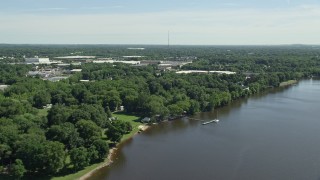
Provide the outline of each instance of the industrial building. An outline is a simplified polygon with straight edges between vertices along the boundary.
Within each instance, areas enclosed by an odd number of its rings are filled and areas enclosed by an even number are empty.
[[[61,57],[57,57],[53,58],[56,59],[64,61],[78,62],[82,62],[84,63],[88,62],[92,62],[94,58],[95,60],[96,56],[63,56]]]
[[[95,60],[97,61],[93,61],[93,63],[122,63],[127,64],[136,65],[140,64],[140,61],[128,61],[114,60]]]
[[[35,57],[33,58],[25,58],[25,62],[28,64],[49,64],[51,63],[49,59],[50,58],[43,58]]]

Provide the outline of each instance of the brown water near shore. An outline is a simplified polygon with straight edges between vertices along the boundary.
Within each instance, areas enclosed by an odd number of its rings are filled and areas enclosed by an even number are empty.
[[[94,180],[98,179],[117,180],[137,179],[142,180],[182,179],[187,180],[199,179],[203,180],[220,179],[227,180],[231,179],[288,180],[300,179],[307,180],[316,180],[320,178],[320,122],[319,118],[320,106],[320,80],[303,80],[298,85],[285,88],[271,90],[267,93],[236,101],[230,105],[219,109],[219,116],[220,122],[216,124],[201,125],[201,121],[186,119],[171,121],[152,126],[151,128],[120,145],[112,157],[113,163],[109,166],[103,168],[92,175],[89,179]],[[207,120],[216,118],[217,111],[205,113],[201,113],[192,118]]]

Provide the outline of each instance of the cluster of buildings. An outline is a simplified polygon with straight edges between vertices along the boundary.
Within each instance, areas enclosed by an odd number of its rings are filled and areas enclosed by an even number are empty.
[[[142,56],[123,56],[121,60],[116,60],[112,58],[96,58],[96,56],[63,56],[61,57],[55,57],[53,61],[52,61],[48,58],[41,58],[37,57],[31,58],[25,58],[25,63],[29,64],[33,64],[37,65],[42,64],[55,64],[59,67],[67,66],[72,65],[80,65],[83,63],[109,63],[113,64],[116,63],[120,63],[129,64],[135,66],[141,66],[154,65],[158,66],[159,71],[160,70],[165,70],[178,69],[187,64],[192,63],[191,59],[187,61],[186,59],[190,59],[186,57],[180,60],[168,60],[164,61],[160,60],[140,60],[142,61],[134,60],[131,59],[135,59],[144,57]],[[43,74],[39,72],[40,76],[41,75]],[[194,59],[194,57],[190,58]]]
[[[40,58],[36,56],[32,58],[25,58],[25,63],[29,64],[40,65],[48,65],[45,69],[43,68],[38,69],[37,65],[35,70],[28,72],[27,76],[38,76],[46,80],[55,81],[59,81],[67,78],[73,73],[81,72],[81,69],[75,69],[69,70],[70,65],[79,66],[83,63],[112,63],[110,64],[118,63],[122,63],[127,64],[138,67],[152,65],[156,66],[159,71],[175,71],[179,74],[200,73],[207,73],[230,74],[235,74],[235,72],[227,71],[210,71],[192,70],[178,71],[181,67],[191,63],[198,58],[192,56],[184,57],[175,57],[177,58],[170,57],[165,60],[144,60],[138,61],[137,59],[144,57],[142,56],[124,56],[116,60],[112,58],[98,58],[95,56],[67,56],[55,57],[52,61],[48,58]],[[56,65],[52,68],[51,64]]]
[[[158,65],[158,69],[161,70],[167,70],[178,69],[185,65],[192,63],[192,61],[160,61]]]
[[[25,58],[25,63],[28,64],[34,64],[38,65],[39,64],[64,64],[61,62],[68,62],[67,66],[74,62],[77,62],[81,64],[81,62],[91,62],[94,58],[95,60],[95,56],[71,56],[57,57],[53,58],[56,60],[51,60],[48,58],[40,58],[36,56],[32,58]]]
[[[62,69],[58,68],[38,68],[38,66],[36,66],[34,70],[28,72],[26,76],[34,77],[38,77],[43,79],[44,80],[48,80],[54,82],[61,81],[59,80],[67,79],[69,77]]]

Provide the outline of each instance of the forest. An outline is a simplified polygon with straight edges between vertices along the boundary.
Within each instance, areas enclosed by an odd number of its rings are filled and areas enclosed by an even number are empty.
[[[151,117],[152,122],[158,122],[204,111],[210,111],[215,108],[223,106],[237,99],[264,91],[269,88],[277,88],[281,82],[319,76],[320,72],[320,46],[304,46],[300,45],[284,46],[174,46],[169,48],[165,46],[144,46],[146,50],[138,51],[127,50],[127,46],[94,45],[0,45],[0,56],[4,57],[0,62],[0,84],[10,85],[6,89],[0,92],[0,173],[5,176],[18,178],[46,175],[55,175],[70,169],[77,171],[93,163],[103,161],[107,155],[110,147],[121,140],[122,136],[132,131],[132,125],[128,122],[112,119],[113,113],[120,110],[120,106],[124,107],[125,113],[136,115],[140,117]],[[193,56],[198,58],[191,63],[181,68],[188,70],[227,70],[237,72],[231,75],[221,74],[177,74],[173,71],[161,71],[154,65],[136,67],[124,64],[100,64],[86,63],[81,65],[82,72],[76,73],[69,78],[58,82],[45,81],[37,77],[26,77],[27,72],[32,69],[33,65],[17,64],[11,63],[22,62],[24,56],[53,57],[72,54],[93,55],[100,57],[120,57],[124,55],[139,55],[148,60],[159,60],[178,59],[182,57]],[[46,108],[47,104],[52,104],[52,108]],[[91,80],[88,82],[80,82],[80,80]]]

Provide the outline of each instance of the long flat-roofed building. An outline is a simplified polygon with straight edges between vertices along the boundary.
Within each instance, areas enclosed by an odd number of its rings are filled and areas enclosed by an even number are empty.
[[[72,60],[78,60],[89,59],[93,59],[97,57],[95,56],[63,56],[61,57],[54,57],[57,59]]]
[[[128,61],[114,60],[95,60],[97,61],[93,61],[93,63],[122,63],[127,64],[136,65],[140,64],[140,61]]]
[[[25,58],[25,62],[28,64],[49,64],[51,63],[49,59],[50,58],[41,58],[35,57],[33,58]]]
[[[97,57],[95,56],[63,56],[61,57],[56,57],[54,58],[62,61],[79,62],[85,63],[86,62],[91,62]]]

